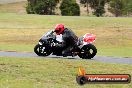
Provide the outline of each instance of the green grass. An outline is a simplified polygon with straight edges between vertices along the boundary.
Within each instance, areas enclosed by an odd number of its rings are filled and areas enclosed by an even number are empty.
[[[97,18],[97,17],[77,16],[57,16],[37,15],[18,14],[12,13],[0,13],[0,50],[9,50],[24,51],[28,51],[33,52],[33,49],[35,45],[43,34],[49,30],[54,28],[54,26],[58,23],[62,23],[66,25],[66,27],[68,27],[72,29],[78,36],[81,36],[85,34],[86,33],[91,33],[95,34],[97,38],[95,42],[95,44],[97,47],[98,51],[98,55],[108,56],[123,57],[132,57],[132,47],[131,49],[132,43],[132,18],[118,17],[120,18],[110,17],[103,17]]]
[[[130,74],[132,77],[132,71],[131,73],[132,67],[132,65],[120,64],[110,64],[102,63],[91,60],[74,60],[68,59],[54,58],[24,58],[6,57],[0,57],[0,88],[52,88],[50,87],[57,88],[82,88],[80,87],[87,88],[131,88],[132,84],[132,83],[128,84],[87,84],[83,86],[78,85],[76,82],[76,76],[78,73],[78,67],[81,66],[85,68],[87,74]]]
[[[0,50],[9,51],[13,51],[26,52],[33,52],[35,50],[33,50],[35,45],[29,44],[10,44],[12,43],[5,44],[1,43],[0,46]]]
[[[121,57],[132,57],[132,51],[131,53],[132,47],[106,47],[102,48],[102,47],[98,49],[98,54],[96,55],[103,56],[108,56]]]
[[[74,17],[66,16],[56,16],[52,15],[54,16],[37,15],[25,15],[27,14],[20,15],[12,13],[0,13],[0,21],[1,19],[0,24],[1,22],[0,28],[10,28],[8,29],[17,28],[46,28],[50,29],[48,28],[53,28],[54,25],[58,23],[63,23],[68,27],[73,28],[77,30],[78,28],[78,31],[81,27],[81,29],[96,28],[123,28],[121,29],[127,28],[131,28],[132,26],[131,27],[132,22],[132,18],[128,18],[122,17],[123,18],[118,17],[120,18],[110,17],[99,17],[101,18],[94,17],[78,16],[72,16]],[[81,25],[78,25],[79,24]]]

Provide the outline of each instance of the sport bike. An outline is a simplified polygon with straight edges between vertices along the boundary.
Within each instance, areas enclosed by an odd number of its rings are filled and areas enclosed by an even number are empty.
[[[60,44],[64,42],[63,41],[62,35],[56,35],[55,36],[54,31],[50,30],[52,31],[49,31],[41,37],[41,38],[38,43],[34,48],[34,52],[39,56],[48,56],[50,55],[63,56],[62,53],[63,47],[61,50],[61,48],[59,49],[55,47],[56,44]],[[95,40],[96,36],[92,34],[86,33],[85,35],[77,39],[79,40],[76,42],[76,46],[73,46],[73,48],[71,48],[69,53],[71,53],[67,55],[69,56],[73,56],[71,57],[78,56],[83,59],[90,59],[94,57],[96,55],[97,51],[97,50],[93,43]]]

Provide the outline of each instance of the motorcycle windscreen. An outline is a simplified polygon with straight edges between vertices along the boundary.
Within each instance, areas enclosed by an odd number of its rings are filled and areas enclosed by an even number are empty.
[[[86,43],[93,43],[95,40],[96,36],[92,34],[87,33],[87,35],[86,33],[83,37],[83,42]]]
[[[49,31],[42,36],[41,39],[44,40],[49,38],[47,37],[53,36],[53,31],[51,30]]]

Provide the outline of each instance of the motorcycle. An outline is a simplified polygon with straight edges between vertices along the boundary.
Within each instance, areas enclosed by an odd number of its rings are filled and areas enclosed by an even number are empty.
[[[48,56],[52,54],[52,55],[61,56],[66,57],[62,55],[62,50],[64,49],[59,49],[55,47],[55,44],[59,43],[61,44],[63,42],[62,35],[58,35],[58,36],[54,34],[54,31],[50,30],[52,31],[49,31],[41,37],[41,38],[38,43],[34,48],[34,52],[39,56]],[[79,40],[77,41],[76,46],[72,46],[74,47],[70,50],[70,54],[67,56],[71,56],[73,57],[78,55],[80,58],[85,59],[90,59],[94,57],[96,55],[97,51],[96,47],[93,44],[93,43],[95,40],[96,36],[92,34],[86,33],[85,35],[77,39]]]

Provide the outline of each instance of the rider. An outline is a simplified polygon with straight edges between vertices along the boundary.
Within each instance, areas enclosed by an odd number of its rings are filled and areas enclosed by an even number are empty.
[[[70,52],[72,50],[73,46],[75,46],[78,40],[78,37],[72,32],[74,31],[69,30],[71,29],[65,28],[63,24],[57,24],[55,27],[55,28],[54,32],[58,35],[62,34],[62,40],[63,40],[62,44],[56,44],[55,47],[59,48],[63,48],[62,53],[63,56],[71,55]]]

